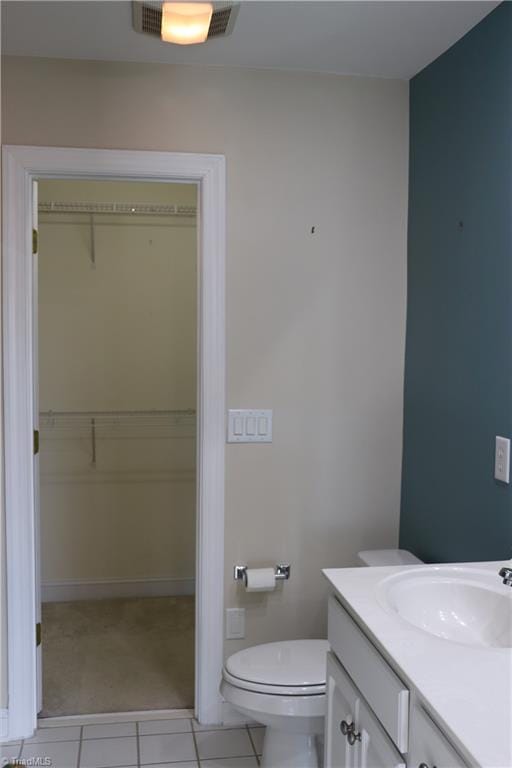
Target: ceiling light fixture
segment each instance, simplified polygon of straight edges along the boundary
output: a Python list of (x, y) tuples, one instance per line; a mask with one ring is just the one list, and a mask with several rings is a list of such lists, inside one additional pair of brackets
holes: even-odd
[(162, 8), (161, 37), (163, 41), (184, 45), (203, 43), (207, 38), (213, 11), (212, 3), (192, 2), (164, 2)]

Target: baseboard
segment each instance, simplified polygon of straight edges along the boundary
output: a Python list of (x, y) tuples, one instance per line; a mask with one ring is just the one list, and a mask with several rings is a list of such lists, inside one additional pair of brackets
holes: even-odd
[(83, 725), (105, 723), (116, 723), (152, 720), (161, 720), (190, 718), (194, 718), (194, 711), (189, 709), (165, 709), (163, 710), (151, 710), (120, 712), (57, 716), (53, 717), (44, 717), (38, 718), (38, 727), (43, 728), (60, 727), (74, 725), (78, 724)]
[(8, 735), (8, 709), (0, 708), (0, 744), (7, 739)]
[[(38, 719), (38, 728), (60, 727), (81, 724), (116, 723), (149, 720), (194, 718), (194, 710), (178, 709), (175, 710), (151, 710), (108, 713), (98, 713), (86, 715), (70, 715), (51, 717), (43, 717)], [(212, 728), (223, 726), (227, 727), (247, 725), (261, 726), (261, 724), (243, 715), (227, 702), (222, 703), (222, 724), (212, 724)]]
[(129, 597), (149, 597), (193, 595), (195, 591), (195, 577), (183, 578), (149, 577), (135, 580), (127, 579), (78, 580), (67, 580), (46, 582), (42, 584), (42, 602), (50, 602), (102, 599)]

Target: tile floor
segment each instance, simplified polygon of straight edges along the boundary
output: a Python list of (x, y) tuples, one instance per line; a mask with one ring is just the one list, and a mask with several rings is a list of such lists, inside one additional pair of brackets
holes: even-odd
[(0, 766), (18, 760), (21, 765), (37, 765), (52, 768), (146, 768), (257, 768), (262, 748), (264, 728), (259, 726), (207, 729), (188, 717), (183, 719), (151, 720), (103, 724), (89, 724), (39, 728), (35, 736), (25, 741), (0, 746)]

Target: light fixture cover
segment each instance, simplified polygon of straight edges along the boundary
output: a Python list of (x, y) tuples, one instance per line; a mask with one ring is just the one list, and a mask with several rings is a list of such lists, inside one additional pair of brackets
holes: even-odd
[(207, 39), (213, 8), (212, 3), (192, 2), (164, 2), (162, 8), (161, 37), (163, 41), (184, 45), (202, 43)]

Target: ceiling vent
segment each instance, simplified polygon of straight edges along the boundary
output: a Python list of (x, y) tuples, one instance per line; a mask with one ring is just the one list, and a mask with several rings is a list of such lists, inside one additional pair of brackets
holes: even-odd
[[(162, 3), (158, 2), (140, 2), (133, 0), (132, 4), (133, 18), (133, 26), (136, 32), (152, 35), (161, 38)], [(239, 7), (239, 3), (231, 3), (226, 0), (226, 2), (214, 2), (212, 15), (208, 32), (207, 40), (217, 37), (223, 37), (229, 35), (232, 31)]]

